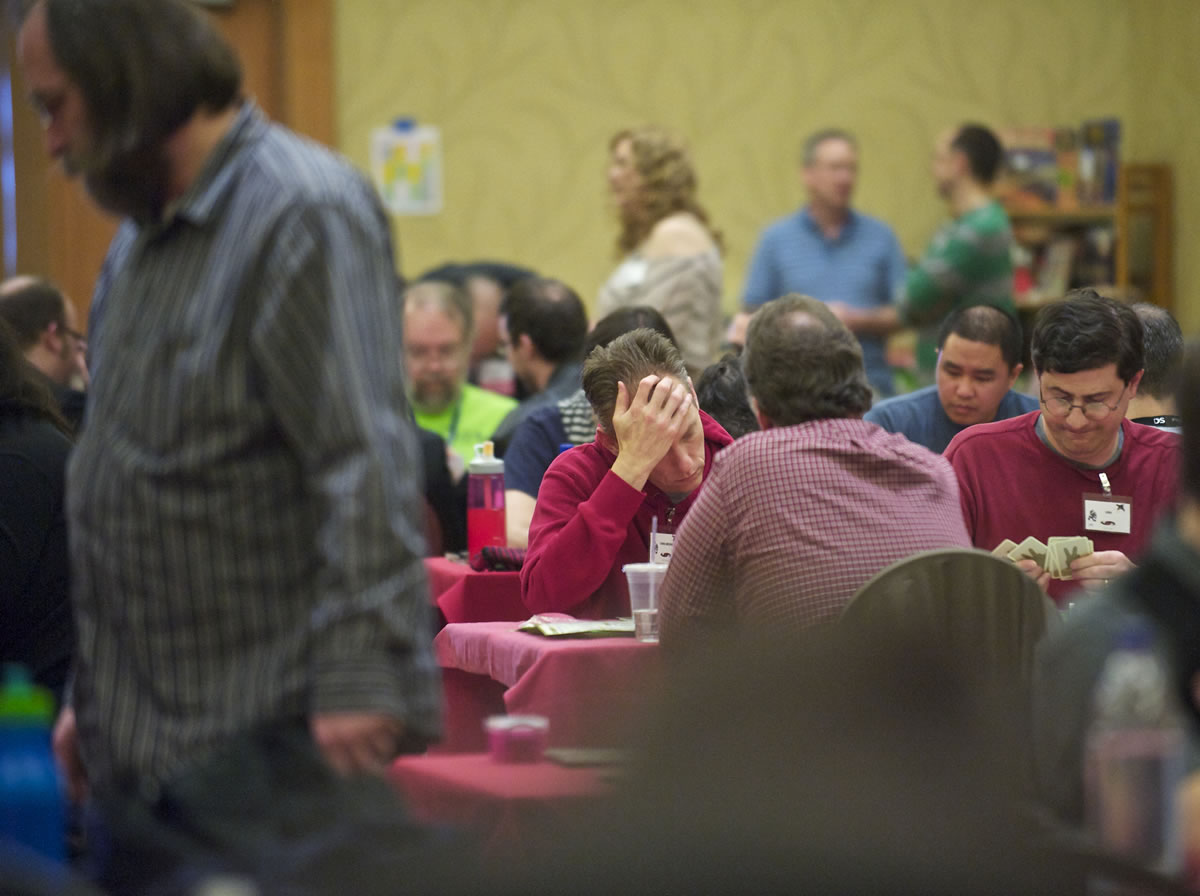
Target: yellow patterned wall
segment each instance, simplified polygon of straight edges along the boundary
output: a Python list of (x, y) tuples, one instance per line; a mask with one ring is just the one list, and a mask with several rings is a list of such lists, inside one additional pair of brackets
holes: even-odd
[(927, 173), (931, 141), (942, 126), (971, 118), (995, 125), (1075, 122), (1094, 116), (1119, 116), (1126, 124), (1128, 148), (1143, 160), (1165, 159), (1177, 165), (1179, 307), (1193, 330), (1200, 322), (1185, 300), (1200, 287), (1200, 265), (1182, 249), (1200, 226), (1200, 209), (1182, 199), (1200, 172), (1194, 49), (1200, 42), (1196, 0), (1007, 0), (988, 4), (943, 0), (341, 0), (337, 7), (336, 59), (339, 139), (342, 150), (366, 168), (370, 129), (403, 115), (441, 127), (444, 142), (446, 208), (439, 216), (394, 218), (403, 271), (410, 276), (446, 259), (498, 258), (520, 262), (567, 280), (590, 302), (613, 263), (614, 228), (602, 184), (607, 137), (622, 126), (655, 121), (686, 135), (698, 161), (702, 199), (727, 238), (726, 305), (735, 306), (750, 251), (762, 226), (800, 203), (795, 151), (805, 132), (834, 124), (859, 135), (863, 164), (856, 204), (894, 225), (908, 254), (918, 254), (943, 214)]

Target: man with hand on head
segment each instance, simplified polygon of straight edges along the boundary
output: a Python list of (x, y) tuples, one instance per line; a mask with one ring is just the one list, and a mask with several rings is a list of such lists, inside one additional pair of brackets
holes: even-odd
[(955, 435), (971, 425), (1010, 418), (1038, 409), (1038, 399), (1013, 391), (1012, 387), (1023, 368), (1020, 358), (1022, 347), (1021, 327), (1014, 316), (991, 306), (980, 305), (957, 310), (945, 320), (939, 334), (935, 385), (880, 402), (864, 415), (865, 419), (938, 453), (943, 452)]
[(964, 517), (974, 545), (990, 551), (1007, 539), (1019, 543), (1031, 535), (1046, 544), (1051, 536), (1082, 536), (1092, 539), (1096, 553), (1075, 559), (1069, 566), (1073, 581), (1055, 580), (1031, 558), (1018, 563), (1060, 603), (1073, 587), (1097, 588), (1129, 569), (1148, 543), (1152, 527), (1174, 504), (1179, 448), (1177, 436), (1125, 420), (1126, 408), (1137, 391), (1143, 368), (1143, 326), (1131, 307), (1084, 288), (1041, 310), (1034, 326), (1031, 352), (1041, 410), (1008, 420), (973, 426), (956, 436), (945, 453), (958, 475)]
[(659, 551), (667, 554), (676, 530), (692, 504), (716, 453), (733, 439), (699, 408), (684, 364), (675, 345), (654, 331), (638, 328), (591, 352), (584, 366), (583, 386), (598, 422), (595, 442), (565, 451), (549, 466), (540, 488), (529, 531), (529, 548), (521, 574), (522, 598), (531, 612), (565, 612), (580, 618), (604, 618), (629, 615), (630, 605), (623, 564), (648, 561), (652, 528), (656, 519)]

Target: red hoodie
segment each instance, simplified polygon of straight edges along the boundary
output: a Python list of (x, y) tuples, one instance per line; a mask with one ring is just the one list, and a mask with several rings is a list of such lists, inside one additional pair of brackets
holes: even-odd
[[(622, 567), (628, 563), (647, 562), (652, 519), (657, 515), (659, 532), (674, 534), (699, 492), (699, 487), (675, 506), (666, 494), (648, 482), (640, 492), (609, 470), (617, 457), (597, 441), (561, 453), (549, 467), (541, 483), (529, 532), (529, 545), (521, 573), (522, 600), (531, 612), (564, 612), (579, 618), (611, 618), (630, 615), (628, 590)], [(701, 410), (705, 447), (704, 478), (708, 475), (716, 452), (734, 441), (718, 423)]]

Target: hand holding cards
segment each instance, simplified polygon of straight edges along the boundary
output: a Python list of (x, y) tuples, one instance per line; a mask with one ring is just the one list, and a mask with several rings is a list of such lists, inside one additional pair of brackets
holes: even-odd
[(1007, 538), (991, 552), (996, 555), (1006, 557), (1014, 562), (1025, 559), (1032, 560), (1053, 578), (1067, 580), (1073, 578), (1070, 565), (1073, 560), (1095, 553), (1092, 539), (1082, 536), (1051, 536), (1048, 544), (1044, 544), (1035, 537), (1029, 536), (1018, 545)]

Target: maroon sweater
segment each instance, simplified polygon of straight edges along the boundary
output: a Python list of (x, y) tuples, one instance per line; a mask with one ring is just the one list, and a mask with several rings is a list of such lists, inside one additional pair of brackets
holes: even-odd
[[(597, 441), (561, 453), (549, 467), (541, 483), (530, 528), (528, 549), (521, 573), (522, 599), (531, 612), (564, 612), (579, 618), (610, 618), (630, 615), (630, 602), (622, 565), (647, 561), (652, 518), (658, 516), (658, 532), (674, 533), (698, 494), (700, 488), (674, 506), (667, 495), (649, 483), (640, 492), (609, 470), (617, 457)], [(700, 412), (705, 442), (704, 478), (708, 476), (715, 453), (733, 441), (727, 432), (707, 414)]]
[[(956, 435), (944, 454), (957, 474), (964, 518), (974, 546), (990, 551), (1006, 538), (1019, 543), (1030, 534), (1044, 543), (1052, 536), (1086, 536), (1092, 539), (1096, 551), (1119, 550), (1136, 563), (1149, 542), (1155, 523), (1174, 505), (1179, 457), (1179, 437), (1148, 426), (1123, 421), (1124, 441), (1120, 457), (1103, 471), (1082, 469), (1070, 463), (1043, 444), (1035, 429), (1039, 411), (1006, 420), (972, 426)], [(1083, 494), (1102, 493), (1099, 471), (1108, 475), (1113, 494), (1131, 498), (1131, 533), (1123, 534), (1086, 530), (1083, 522)], [(1049, 594), (1061, 603), (1067, 594), (1079, 587), (1072, 581), (1051, 580)]]

